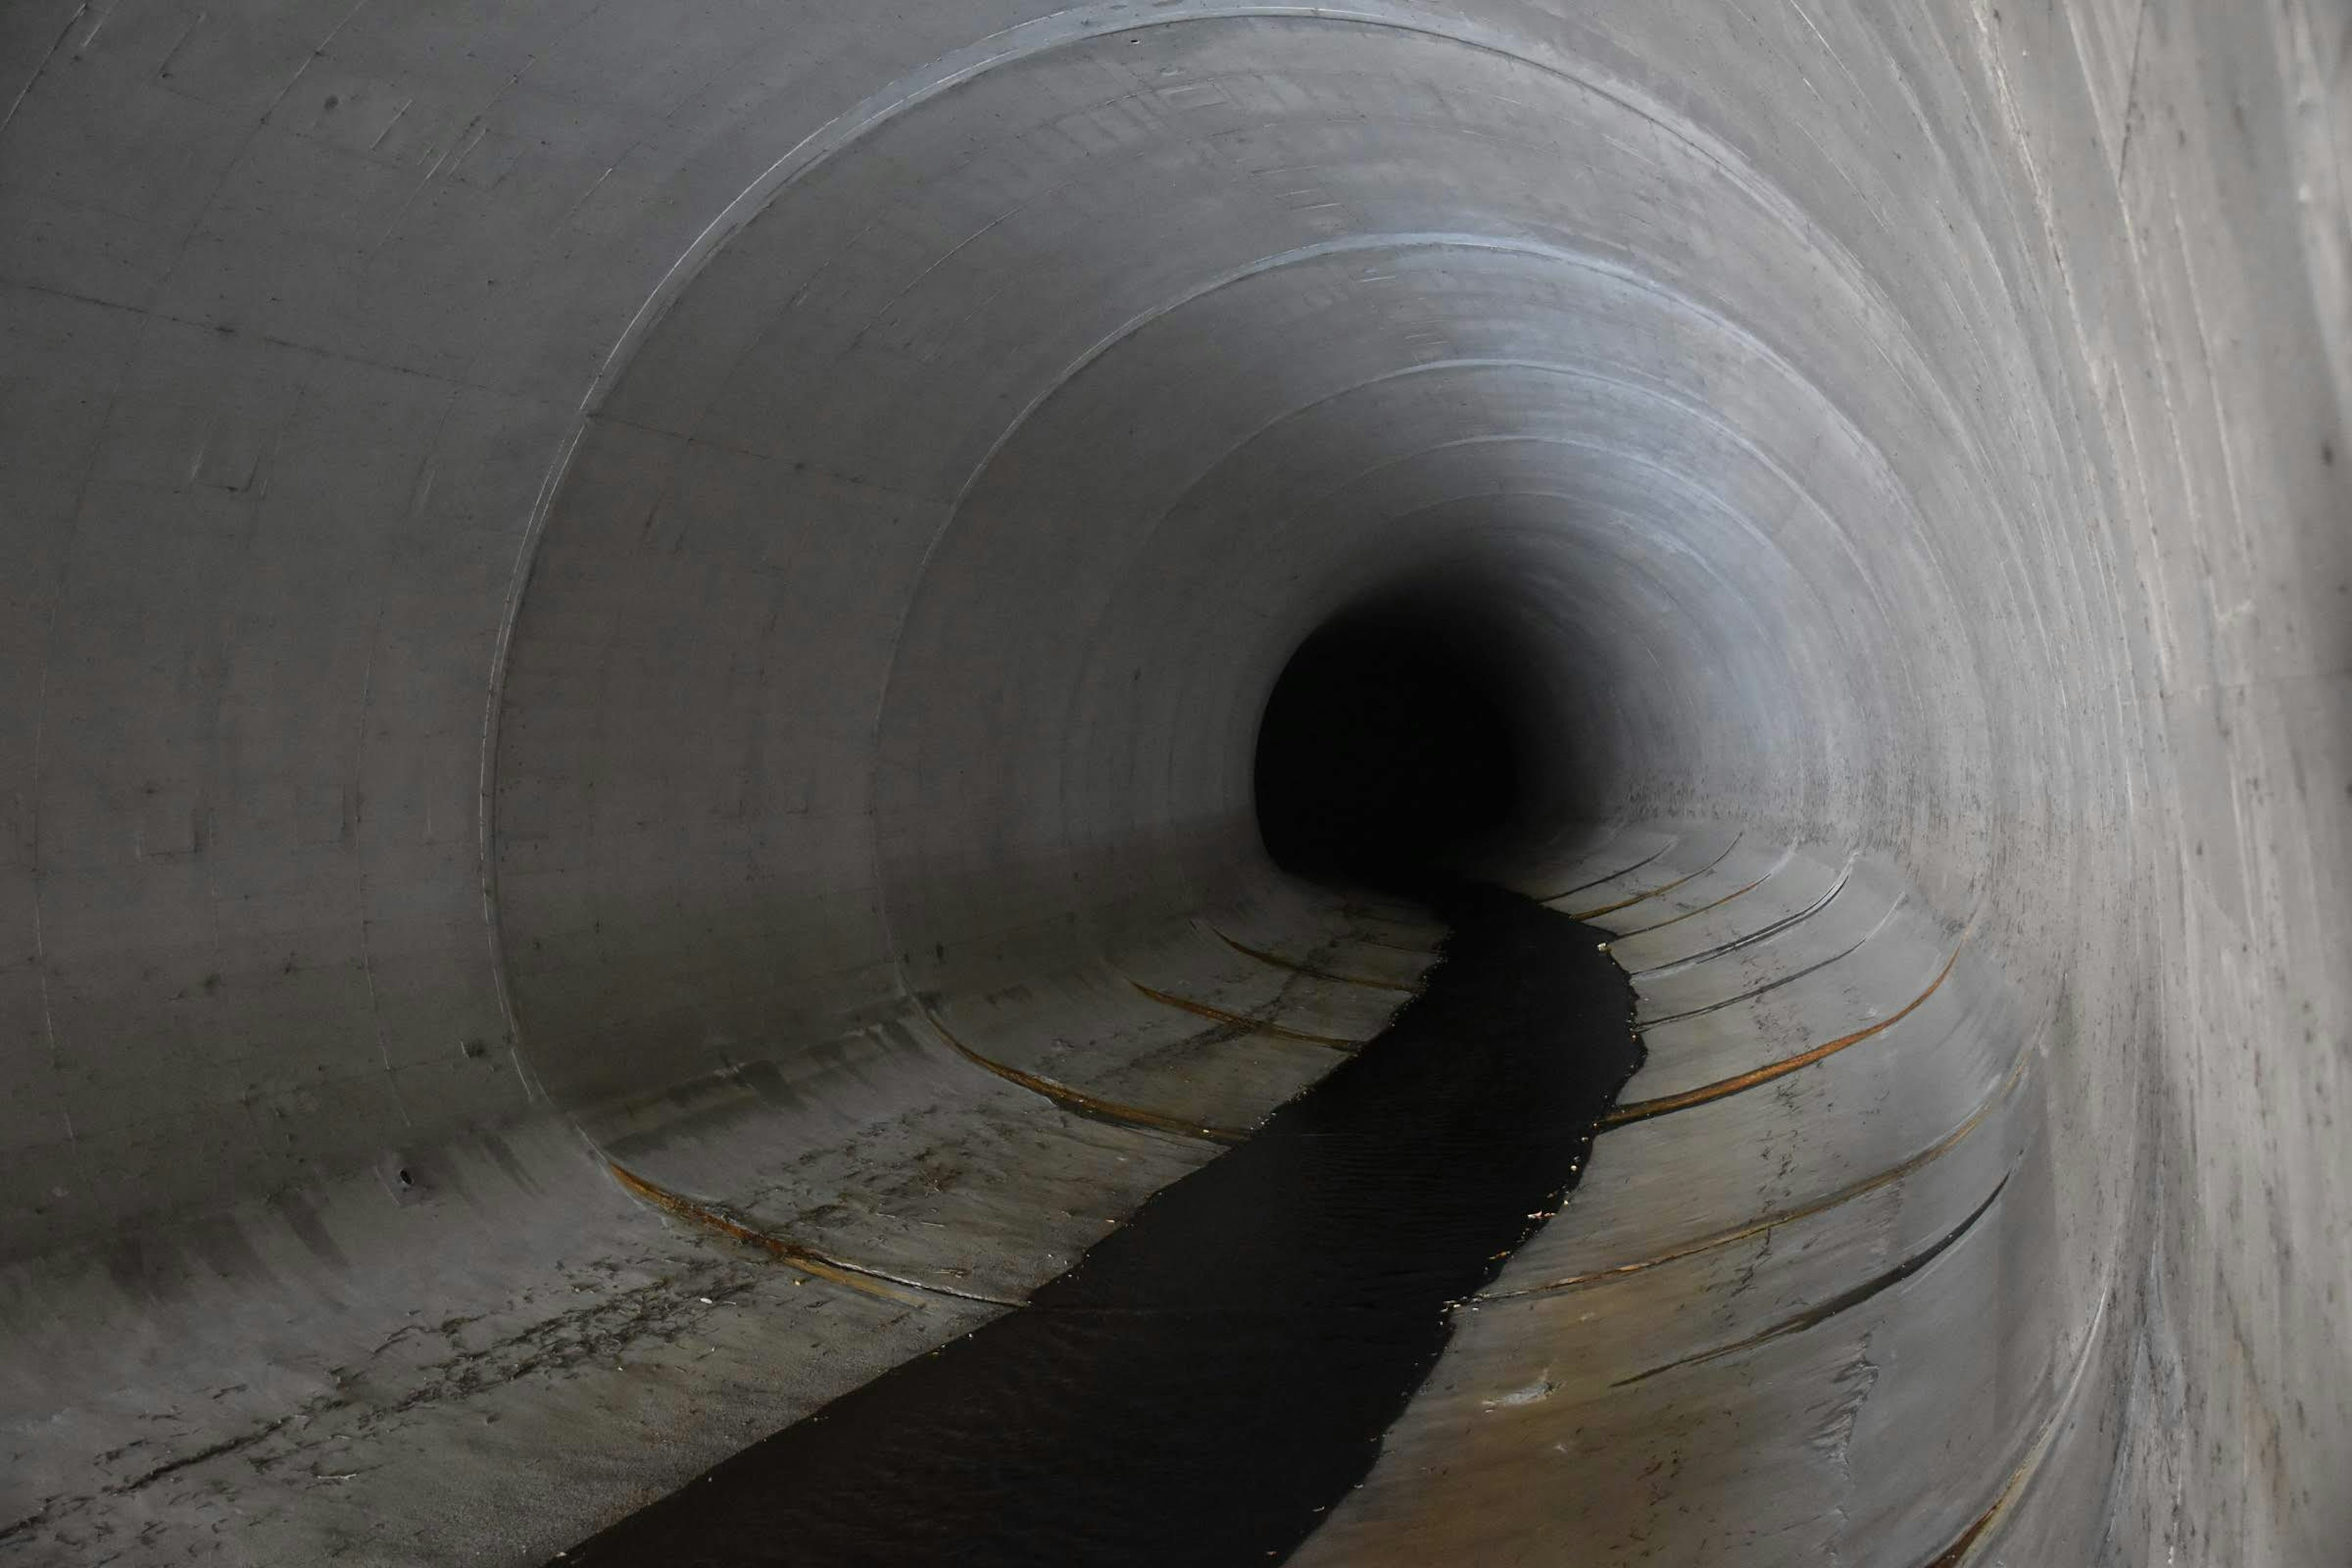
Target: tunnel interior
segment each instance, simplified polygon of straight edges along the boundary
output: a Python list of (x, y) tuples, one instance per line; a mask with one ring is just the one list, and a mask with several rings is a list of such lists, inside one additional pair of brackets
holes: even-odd
[(1286, 661), (1268, 697), (1255, 747), (1253, 785), (1259, 833), (1273, 861), (1293, 872), (1402, 889), (1458, 854), (1494, 856), (1527, 810), (1528, 714), (1516, 698), (1505, 654), (1482, 637), (1477, 604), (1432, 602), (1404, 595), (1349, 608), (1313, 631)]
[(2352, 585), (2348, 22), (2305, 1), (1368, 1), (1341, 9), (1189, 0), (735, 3), (24, 0), (0, 38), (0, 805), (1, 1563), (197, 1559), (228, 1537), (256, 1563), (541, 1561), (641, 1500), (1026, 1304), (1163, 1192), (1226, 1156), (1381, 1035), (1446, 953), (1437, 906), (1364, 887), (1434, 859), (1605, 931), (1646, 1049), (1564, 1208), (1534, 1198), (1365, 1473), (1296, 1557), (1350, 1568), (1546, 1557), (1702, 1564), (2337, 1563), (2352, 1527), (2346, 1102), (2352, 1094)]

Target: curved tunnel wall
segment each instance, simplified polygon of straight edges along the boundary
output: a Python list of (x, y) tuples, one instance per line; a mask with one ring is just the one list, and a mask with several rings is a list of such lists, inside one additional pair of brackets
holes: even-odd
[[(1922, 416), (1888, 368), (1919, 353), (1850, 330), (1876, 300), (1855, 267), (1826, 311), (1789, 282), (1838, 269), (1834, 246), (1785, 203), (1759, 199), (1694, 132), (1678, 140), (1561, 69), (1413, 27), (1237, 16), (1053, 42), (890, 118), (795, 178), (686, 287), (604, 399), (553, 510), (516, 633), (500, 734), (500, 921), (519, 952), (519, 1005), (560, 994), (637, 1040), (632, 998), (668, 995), (625, 965), (687, 935), (700, 900), (814, 892), (793, 837), (874, 840), (877, 963), (981, 942), (1068, 947), (1070, 921), (1192, 906), (1248, 842), (1245, 736), (1289, 647), (1344, 595), (1477, 550), (1580, 585), (1545, 596), (1551, 640), (1588, 646), (1589, 685), (1650, 726), (1624, 741), (1627, 808), (1666, 815), (1697, 806), (1804, 826), (1873, 822), (1894, 807), (1971, 816), (1961, 759), (1983, 750), (1980, 690), (1918, 497), (2005, 516), (1964, 430)], [(1734, 320), (1772, 320), (1859, 404), (1904, 409), (1924, 474), (1908, 487), (1813, 380)], [(1734, 253), (1732, 305), (1675, 291), (1700, 245)], [(720, 882), (702, 856), (765, 830), (776, 871)], [(649, 516), (614, 520), (612, 462), (665, 486)], [(550, 943), (577, 934), (597, 986), (535, 973)], [(1580, 157), (1586, 143), (1648, 136), (1660, 157), (1642, 164)], [(1981, 850), (1918, 835), (1913, 853), (1969, 877)], [(1373, 115), (1360, 83), (1394, 77), (1418, 90)], [(772, 980), (756, 981), (743, 1030), (773, 1016)], [(697, 1007), (725, 1006), (731, 975), (693, 988)], [(738, 706), (704, 695), (730, 679), (764, 689)], [(775, 973), (764, 942), (746, 952), (751, 973)], [(581, 918), (607, 878), (617, 905)], [(1885, 520), (1856, 543), (1849, 518)]]
[[(2012, 987), (2046, 1067), (2063, 1361), (2102, 1323), (2079, 1450), (2115, 1456), (2045, 1509), (2104, 1519), (2117, 1560), (2315, 1561), (2347, 1528), (2326, 1481), (2352, 1436), (2342, 1358), (2345, 1026), (2346, 690), (2340, 20), (2286, 5), (2249, 20), (2155, 3), (2025, 16), (2005, 7), (1288, 12), (1185, 6), (909, 16), (563, 7), (499, 17), (121, 5), (26, 10), (5, 48), (16, 96), (0, 139), (10, 350), (12, 895), (11, 1314), (51, 1332), (59, 1290), (144, 1322), (165, 1278), (251, 1275), (236, 1251), (142, 1227), (340, 1180), (475, 1130), (611, 1113), (643, 1130), (680, 1084), (894, 1018), (907, 996), (981, 995), (1076, 967), (1203, 909), (1274, 897), (1248, 811), (1256, 713), (1289, 649), (1337, 608), (1406, 582), (1449, 581), (1488, 607), (1555, 717), (1534, 834), (1497, 871), (1536, 881), (1614, 825), (1716, 822), (1889, 861)], [(28, 1410), (68, 1403), (82, 1362), (16, 1369)], [(373, 1223), (331, 1204), (338, 1248)]]

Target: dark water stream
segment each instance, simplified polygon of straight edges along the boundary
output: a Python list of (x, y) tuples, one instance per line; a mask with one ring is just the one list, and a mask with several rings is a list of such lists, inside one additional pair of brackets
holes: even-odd
[(1370, 1468), (1384, 1432), (1433, 1365), (1449, 1334), (1446, 1305), (1481, 1288), (1576, 1183), (1598, 1121), (1639, 1062), (1628, 983), (1598, 946), (1606, 934), (1506, 892), (1452, 887), (1418, 892), (1455, 928), (1444, 963), (1387, 1031), (1234, 1149), (1161, 1192), (1024, 1307), (831, 1403), (565, 1554), (562, 1564), (1263, 1564), (1288, 1555)]

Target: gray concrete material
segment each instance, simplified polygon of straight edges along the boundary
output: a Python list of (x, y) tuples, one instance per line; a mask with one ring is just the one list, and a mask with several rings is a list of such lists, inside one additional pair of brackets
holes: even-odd
[(1637, 875), (1658, 864), (1685, 842), (1689, 830), (1682, 825), (1644, 823), (1583, 834), (1584, 842), (1570, 841), (1567, 846), (1548, 845), (1527, 858), (1534, 863), (1517, 868), (1521, 879), (1514, 889), (1542, 901), (1565, 899), (1622, 877)]
[[(1071, 975), (1045, 977), (1006, 990), (945, 1003), (932, 1016), (938, 1027), (983, 1058), (1016, 1071), (1032, 1073), (1109, 1102), (1149, 1110), (1218, 1129), (1243, 1129), (1329, 1070), (1333, 1060), (1330, 1047), (1217, 1024), (1144, 997), (1125, 973), (1104, 966)], [(1416, 975), (1431, 960), (1387, 952)]]
[[(1739, 1006), (1803, 982), (1833, 984), (1851, 974), (1883, 976), (1892, 984), (1892, 997), (1906, 1002), (1920, 989), (1951, 947), (1950, 935), (1906, 902), (1906, 889), (1880, 868), (1864, 864), (1852, 868), (1827, 901), (1810, 900), (1787, 915), (1776, 915), (1771, 905), (1744, 910), (1749, 927), (1736, 945), (1711, 942), (1682, 965), (1646, 966), (1638, 986), (1640, 1016), (1646, 1026), (1665, 1026)], [(1928, 951), (1923, 961), (1888, 965), (1873, 944), (1888, 934), (1890, 925), (1924, 941)]]
[[(24, 4), (0, 24), (0, 1249), (16, 1263), (7, 1468), (178, 1551), (215, 1502), (109, 1493), (106, 1343), (257, 1400), (173, 1427), (175, 1457), (236, 1439), (310, 1397), (283, 1379), (381, 1342), (310, 1305), (390, 1279), (436, 1322), (520, 1297), (545, 1259), (476, 1277), (480, 1243), (372, 1174), (503, 1126), (530, 1146), (695, 1082), (896, 1024), (1058, 974), (1270, 889), (1246, 820), (1257, 702), (1297, 637), (1350, 595), (1411, 580), (1478, 610), (1545, 721), (1526, 872), (1568, 868), (1592, 822), (1814, 846), (1801, 868), (1623, 948), (1681, 954), (1858, 849), (1955, 930), (2038, 1058), (2053, 1240), (2038, 1297), (2084, 1353), (2069, 1415), (1985, 1552), (2018, 1561), (2309, 1563), (2341, 1555), (2352, 1405), (2340, 1345), (2352, 1174), (2342, 1156), (2352, 851), (2342, 17), (2320, 6), (1601, 4), (1244, 14), (1191, 6), (665, 5)], [(343, 1219), (332, 1259), (269, 1265), (289, 1306), (240, 1263), (193, 1316), (89, 1271), (105, 1247), (192, 1258), (204, 1219), (289, 1191)], [(611, 1258), (656, 1247), (656, 1217), (551, 1154), (545, 1199)], [(437, 1469), (289, 1490), (258, 1560), (315, 1557), (335, 1498), (444, 1496)], [(550, 1488), (487, 1542), (560, 1540), (593, 1491)], [(692, 1468), (683, 1451), (629, 1468), (620, 1426), (604, 1478), (642, 1487)]]
[(915, 1306), (806, 1279), (658, 1223), (612, 1183), (573, 1134), (551, 1126), (419, 1152), (420, 1202), (395, 1206), (374, 1179), (255, 1204), (176, 1234), (8, 1277), (9, 1560), (37, 1563), (209, 1558), (230, 1563), (530, 1561), (568, 1546), (583, 1522), (606, 1518), (902, 1359), (971, 1326), (993, 1310), (943, 1300)]
[[(1498, 1303), (1463, 1315), (1450, 1363), (1486, 1365), (1496, 1381), (1463, 1384), (1441, 1369), (1416, 1404), (1423, 1420), (1392, 1433), (1381, 1467), (1295, 1560), (1311, 1563), (1544, 1562), (1532, 1539), (1579, 1540), (1597, 1561), (1756, 1563), (1837, 1562), (1861, 1539), (1872, 1542), (1870, 1562), (1927, 1564), (1964, 1531), (1982, 1505), (1919, 1481), (1923, 1466), (1943, 1475), (2006, 1472), (2022, 1449), (2014, 1417), (2021, 1408), (2050, 1409), (2065, 1373), (2019, 1349), (2042, 1341), (2032, 1298), (2005, 1288), (1999, 1231), (1980, 1225), (1923, 1272), (1821, 1331), (1777, 1339), (1727, 1358), (1618, 1385), (1605, 1369), (1654, 1369), (1780, 1311), (1761, 1291), (1742, 1290), (1738, 1262), (1726, 1259), (1708, 1279), (1653, 1277), (1612, 1289), (1626, 1299), (1605, 1308), (1591, 1295)], [(1677, 1316), (1669, 1302), (1730, 1300), (1744, 1310), (1702, 1325)], [(1895, 1474), (1879, 1466), (1901, 1454)]]
[[(1143, 953), (1117, 964), (1120, 973), (1148, 997), (1180, 1012), (1226, 1019), (1267, 1020), (1272, 1028), (1344, 1049), (1374, 1037), (1384, 1027), (1404, 999), (1402, 994), (1268, 964), (1215, 941), (1212, 933), (1198, 931), (1187, 952), (1150, 954), (1157, 963), (1136, 962)], [(1186, 963), (1171, 966), (1166, 960), (1181, 956)]]
[[(881, 1026), (594, 1111), (404, 1150), (411, 1186), (394, 1193), (379, 1169), (88, 1250), (16, 1264), (0, 1279), (16, 1350), (7, 1361), (9, 1561), (143, 1561), (211, 1552), (231, 1563), (537, 1561), (887, 1367), (970, 1330), (1063, 1268), (1146, 1194), (1214, 1155), (1216, 1143), (1082, 1116), (956, 1058), (912, 1008)], [(1213, 1108), (1244, 1128), (1342, 1058), (1338, 1052), (1207, 1027), (1152, 1003), (1126, 984), (1064, 984), (1042, 975), (1026, 991), (951, 1009), (984, 1044), (1067, 1032), (1122, 1061), (1091, 1078), (1057, 1060), (1066, 1080), (1169, 1108), (1200, 1094), (1202, 1050), (1248, 1055), (1213, 1080)], [(1213, 912), (1292, 945), (1344, 943), (1358, 925), (1336, 901), (1278, 884), (1249, 909)], [(667, 1209), (615, 1178), (615, 1167), (678, 1202)], [(1171, 963), (1172, 977), (1207, 990), (1216, 977)], [(1208, 952), (1189, 927), (1172, 934), (1180, 952)], [(1432, 961), (1391, 952), (1417, 977)]]
[[(1654, 1256), (1685, 1242), (1836, 1195), (1937, 1145), (2000, 1098), (2022, 1047), (2013, 1016), (1987, 977), (1960, 969), (1935, 1003), (1868, 1040), (1773, 1084), (1605, 1131), (1572, 1206), (1516, 1254), (1496, 1283), (1499, 1289), (1579, 1275)], [(1644, 1092), (1640, 1074), (1628, 1095)]]
[[(1549, 1543), (1576, 1540), (1602, 1561), (1800, 1563), (1844, 1558), (1923, 1565), (1941, 1559), (2023, 1469), (2040, 1435), (2065, 1413), (2065, 1388), (2086, 1350), (2039, 1280), (2053, 1263), (2054, 1205), (2032, 1044), (1995, 976), (1972, 964), (1937, 989), (1941, 1001), (1769, 1089), (1752, 1089), (1602, 1132), (1577, 1194), (1457, 1316), (1457, 1332), (1429, 1384), (1386, 1440), (1379, 1467), (1301, 1556), (1319, 1562), (1538, 1561)], [(1693, 1074), (1689, 1042), (1648, 1038), (1652, 1055), (1625, 1091), (1635, 1101)], [(1858, 996), (1810, 997), (1814, 1036), (1832, 1036), (1872, 1014)], [(1908, 969), (1903, 937), (1881, 935), (1864, 962)], [(1776, 1033), (1752, 1026), (1735, 1031), (1753, 1053)]]
[(667, 1126), (600, 1141), (603, 1151), (635, 1177), (722, 1209), (731, 1220), (896, 1282), (1007, 1304), (1067, 1267), (1102, 1233), (1103, 1223), (1209, 1157), (1215, 1148), (1155, 1130), (1121, 1128), (1074, 1118), (1043, 1096), (980, 1072), (908, 1026), (887, 1026), (761, 1072), (747, 1068), (734, 1095), (686, 1108)]
[(1717, 826), (1681, 835), (1667, 850), (1636, 868), (1588, 883), (1542, 900), (1550, 908), (1577, 919), (1596, 919), (1635, 908), (1674, 892), (1718, 868), (1739, 847), (1747, 830), (1739, 826)]
[(1752, 844), (1743, 836), (1717, 863), (1615, 910), (1595, 915), (1586, 921), (1619, 935), (1620, 939), (1681, 923), (1753, 894), (1788, 868), (1800, 851), (1795, 844)]
[[(1276, 968), (1319, 975), (1373, 989), (1409, 992), (1415, 988), (1420, 971), (1414, 953), (1393, 942), (1377, 944), (1361, 940), (1327, 942), (1304, 951), (1286, 952), (1267, 945), (1264, 939), (1249, 940), (1256, 934), (1247, 923), (1231, 920), (1200, 924), (1218, 940)], [(1445, 936), (1442, 926), (1429, 930), (1426, 939), (1433, 947)]]
[(1688, 919), (1633, 931), (1612, 940), (1611, 952), (1632, 976), (1661, 995), (1667, 978), (1741, 948), (1769, 942), (1820, 917), (1843, 893), (1859, 859), (1855, 855), (1837, 855), (1815, 846), (1799, 848), (1760, 885), (1729, 903), (1693, 914)]

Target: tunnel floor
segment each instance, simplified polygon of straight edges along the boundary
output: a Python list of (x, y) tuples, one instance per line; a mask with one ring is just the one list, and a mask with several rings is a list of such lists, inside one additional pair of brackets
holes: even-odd
[(1605, 933), (1511, 893), (1459, 885), (1421, 892), (1454, 930), (1423, 994), (1339, 1069), (1276, 1112), (1248, 1142), (1164, 1190), (1024, 1307), (833, 1402), (560, 1557), (576, 1564), (1265, 1563), (1293, 1551), (1371, 1466), (1384, 1433), (1434, 1363), (1451, 1331), (1448, 1306), (1481, 1288), (1576, 1185), (1599, 1122), (1641, 1061), (1628, 980), (1599, 946)]

